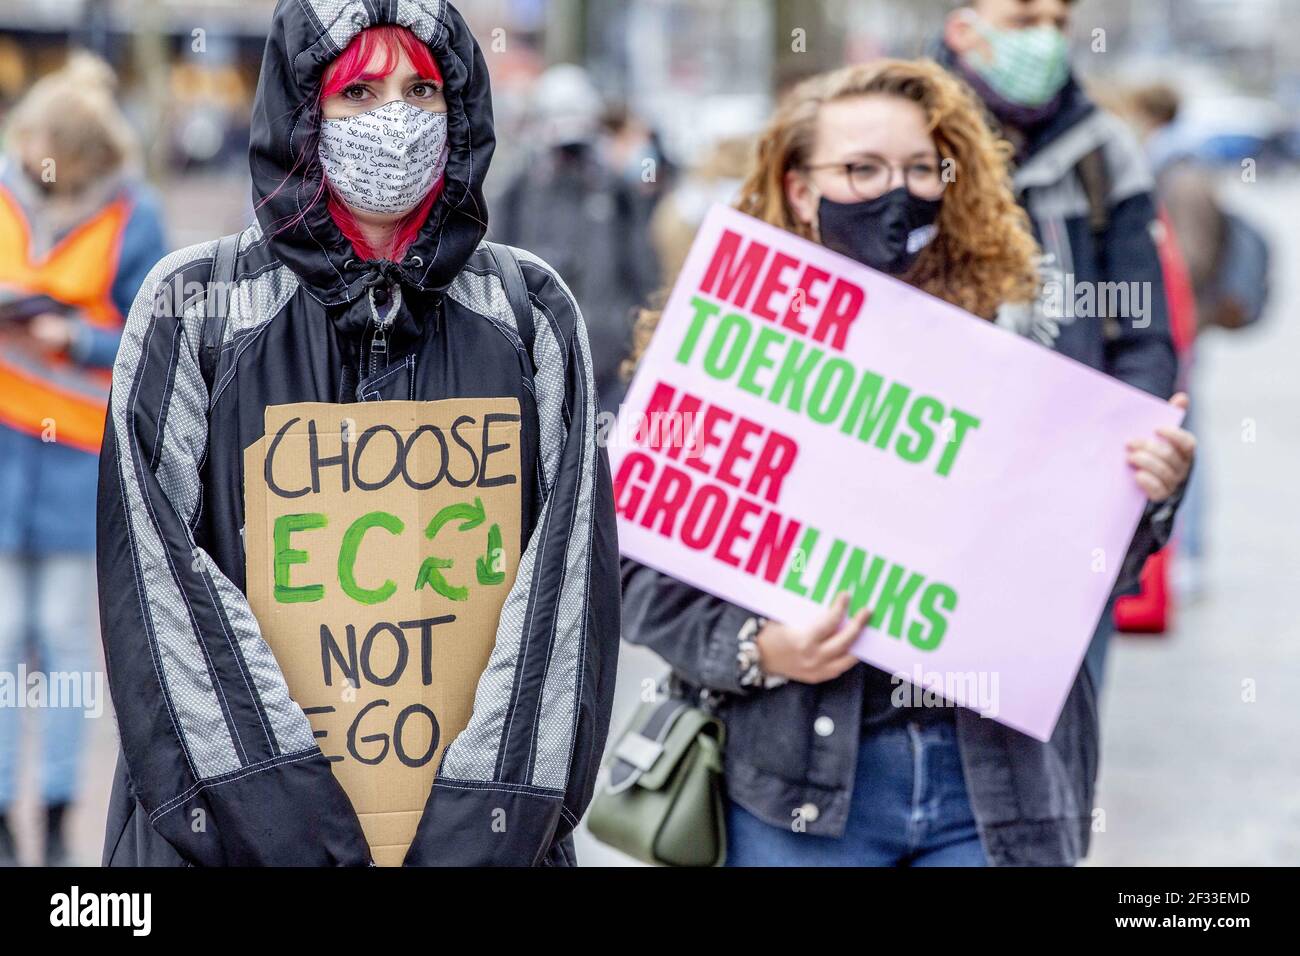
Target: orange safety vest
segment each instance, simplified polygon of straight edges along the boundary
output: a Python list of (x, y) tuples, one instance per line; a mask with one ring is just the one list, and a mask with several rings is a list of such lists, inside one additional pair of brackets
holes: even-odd
[[(13, 195), (0, 186), (0, 285), (31, 294), (43, 294), (79, 309), (82, 319), (101, 329), (120, 329), (125, 321), (110, 297), (131, 205), (125, 197), (118, 198), (88, 220), (73, 229), (37, 262), (31, 257), (29, 224)], [(85, 369), (63, 356), (40, 356), (16, 343), (0, 342), (0, 424), (97, 454), (102, 444), (111, 372), (102, 369)]]

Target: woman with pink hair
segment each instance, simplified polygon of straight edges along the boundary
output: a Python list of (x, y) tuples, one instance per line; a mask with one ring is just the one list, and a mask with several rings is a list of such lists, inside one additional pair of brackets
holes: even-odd
[[(257, 222), (241, 235), (184, 249), (157, 265), (131, 311), (115, 373), (101, 477), (99, 566), (103, 637), (122, 747), (106, 838), (106, 864), (365, 865), (372, 861), (365, 833), (262, 635), (244, 592), (242, 451), (261, 438), (267, 405), (507, 397), (520, 407), (520, 540), (505, 543), (517, 561), (467, 727), (443, 750), (405, 865), (573, 863), (571, 833), (591, 796), (609, 719), (619, 635), (617, 550), (608, 464), (596, 441), (596, 397), (585, 325), (563, 280), (528, 252), (483, 243), (488, 214), (481, 190), (495, 144), (487, 64), (458, 11), (440, 0), (363, 3), (358, 0), (295, 0), (278, 4), (265, 53), (252, 124), (251, 163)], [(208, 288), (204, 296), (174, 295), (196, 282)], [(216, 298), (214, 274), (230, 281)]]

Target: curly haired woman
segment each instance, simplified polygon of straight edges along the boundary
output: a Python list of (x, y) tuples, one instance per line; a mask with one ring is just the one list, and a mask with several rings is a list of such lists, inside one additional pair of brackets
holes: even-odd
[[(1094, 674), (1081, 668), (1051, 740), (1044, 744), (965, 709), (917, 705), (888, 674), (859, 662), (848, 650), (868, 621), (869, 608), (846, 620), (847, 593), (840, 596), (817, 626), (798, 629), (763, 619), (651, 569), (623, 562), (624, 635), (668, 660), (678, 691), (715, 698), (727, 725), (726, 776), (729, 865), (1071, 865), (1087, 851), (1099, 746)], [(968, 88), (933, 63), (884, 60), (815, 77), (793, 90), (765, 131), (737, 205), (742, 211), (889, 273), (978, 317), (1017, 330), (1033, 328), (1041, 286), (1036, 242), (1009, 188), (1009, 145), (991, 135)], [(1154, 503), (1169, 500), (1186, 478), (1195, 442), (1185, 430), (1172, 429), (1128, 445), (1136, 480)], [(1140, 527), (1121, 576), (1130, 580), (1167, 533), (1169, 515)], [(657, 317), (647, 312), (638, 326), (638, 345), (645, 347)]]

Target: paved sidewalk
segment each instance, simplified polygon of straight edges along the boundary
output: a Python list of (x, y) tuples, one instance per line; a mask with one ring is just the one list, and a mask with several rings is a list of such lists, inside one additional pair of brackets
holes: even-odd
[(1300, 323), (1295, 316), (1300, 298), (1300, 245), (1295, 240), (1294, 210), (1300, 209), (1300, 184), (1260, 183), (1234, 187), (1230, 200), (1265, 228), (1274, 244), (1273, 308), (1265, 326), (1239, 334), (1212, 334), (1203, 340), (1196, 401), (1209, 497), (1207, 594), (1181, 612), (1174, 633), (1166, 639), (1122, 638), (1113, 650), (1102, 700), (1104, 723), (1099, 806), (1105, 813), (1105, 832), (1098, 834), (1091, 862), (1102, 865), (1233, 865), (1300, 864), (1300, 648), (1300, 374)]

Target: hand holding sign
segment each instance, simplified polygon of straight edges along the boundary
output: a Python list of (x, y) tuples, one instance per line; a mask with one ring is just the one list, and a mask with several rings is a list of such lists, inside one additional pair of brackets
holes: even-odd
[[(1196, 439), (1191, 433), (1181, 427), (1163, 426), (1156, 429), (1156, 437), (1135, 439), (1127, 444), (1129, 465), (1135, 467), (1135, 479), (1151, 501), (1158, 503), (1170, 497), (1187, 480), (1195, 453)], [(1170, 398), (1170, 404), (1186, 412), (1189, 406), (1188, 396), (1181, 392)]]
[(824, 615), (808, 627), (796, 627), (776, 622), (768, 622), (755, 638), (760, 652), (760, 665), (764, 673), (808, 684), (821, 683), (838, 677), (859, 661), (849, 650), (861, 635), (871, 616), (871, 610), (864, 608), (846, 619), (849, 597), (848, 592), (841, 592)]

